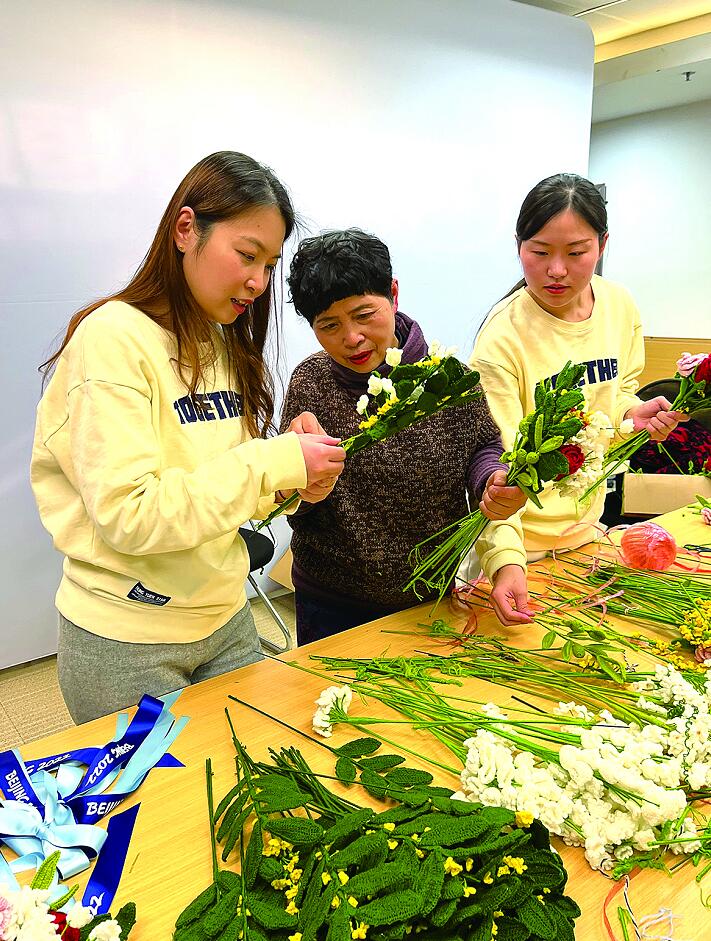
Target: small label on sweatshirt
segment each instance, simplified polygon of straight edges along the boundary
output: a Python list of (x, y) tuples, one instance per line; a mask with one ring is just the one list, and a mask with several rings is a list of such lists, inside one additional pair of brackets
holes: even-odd
[(166, 604), (171, 600), (169, 596), (165, 596), (149, 590), (138, 581), (129, 592), (127, 596), (129, 599), (153, 605), (162, 606)]

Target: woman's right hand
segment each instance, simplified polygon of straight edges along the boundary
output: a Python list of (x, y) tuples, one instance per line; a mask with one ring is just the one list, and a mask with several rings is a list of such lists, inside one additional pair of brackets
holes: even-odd
[(311, 488), (314, 484), (322, 484), (328, 481), (331, 489), (336, 480), (343, 470), (346, 456), (346, 452), (340, 445), (340, 439), (326, 435), (312, 434), (298, 434), (299, 442), (301, 446), (307, 473), (307, 487)]

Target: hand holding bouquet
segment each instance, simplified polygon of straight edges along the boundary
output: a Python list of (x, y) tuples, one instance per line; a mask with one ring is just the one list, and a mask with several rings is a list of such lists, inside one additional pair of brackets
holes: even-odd
[[(582, 410), (585, 395), (577, 388), (585, 372), (585, 366), (568, 362), (554, 381), (547, 379), (538, 383), (535, 390), (535, 411), (522, 419), (512, 448), (501, 456), (501, 461), (509, 464), (506, 483), (520, 488), (537, 506), (542, 507), (538, 495), (550, 480), (563, 492), (572, 492), (585, 485), (597, 462), (601, 464), (604, 447), (600, 442), (605, 435), (611, 437), (608, 418), (600, 413), (589, 414)], [(479, 509), (420, 543), (414, 549), (416, 566), (406, 587), (417, 591), (421, 582), (427, 591), (436, 590), (441, 598), (453, 580), (462, 561), (490, 521)], [(423, 558), (423, 549), (435, 547)]]
[[(401, 349), (387, 349), (385, 363), (392, 368), (389, 377), (382, 377), (378, 371), (372, 372), (368, 384), (368, 393), (360, 397), (355, 410), (364, 417), (359, 426), (359, 433), (341, 442), (348, 457), (392, 436), (443, 409), (466, 404), (481, 396), (478, 372), (467, 370), (454, 355), (456, 348), (443, 349), (435, 340), (429, 347), (427, 358), (413, 364), (400, 364)], [(300, 496), (297, 490), (256, 527), (261, 530), (298, 501)]]
[[(679, 392), (671, 406), (670, 411), (692, 414), (703, 409), (711, 408), (711, 354), (694, 354), (684, 353), (677, 363), (677, 371), (675, 377), (680, 380)], [(587, 499), (613, 474), (624, 464), (645, 444), (652, 438), (650, 432), (646, 429), (637, 432), (609, 449), (605, 455), (600, 475), (588, 486), (583, 495), (583, 499)], [(627, 429), (621, 427), (622, 433)]]

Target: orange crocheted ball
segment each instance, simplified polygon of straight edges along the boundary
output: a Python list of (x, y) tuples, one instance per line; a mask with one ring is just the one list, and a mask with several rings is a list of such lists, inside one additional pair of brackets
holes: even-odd
[(672, 535), (658, 524), (651, 522), (641, 522), (631, 526), (623, 533), (620, 543), (620, 553), (625, 564), (630, 567), (648, 570), (663, 571), (669, 568), (676, 559), (677, 545)]

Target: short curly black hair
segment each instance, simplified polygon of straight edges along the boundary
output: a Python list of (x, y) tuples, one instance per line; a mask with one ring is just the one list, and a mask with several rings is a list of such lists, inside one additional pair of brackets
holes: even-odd
[(388, 248), (380, 239), (357, 228), (334, 230), (302, 240), (292, 260), (287, 281), (296, 312), (313, 326), (314, 319), (334, 303), (349, 297), (370, 294), (383, 296), (392, 302), (392, 265)]

